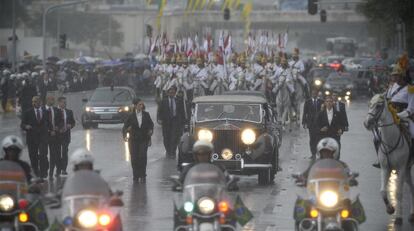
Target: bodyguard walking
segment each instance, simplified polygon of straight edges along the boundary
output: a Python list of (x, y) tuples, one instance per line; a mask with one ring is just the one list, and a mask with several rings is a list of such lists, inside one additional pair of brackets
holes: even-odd
[(55, 105), (55, 100), (54, 96), (48, 95), (46, 98), (46, 104), (44, 108), (48, 115), (49, 121), (48, 143), (49, 151), (49, 179), (53, 178), (53, 173), (56, 168), (56, 177), (59, 177), (60, 173), (60, 169), (59, 165), (61, 161), (60, 159), (59, 144), (58, 134), (59, 130), (58, 129), (59, 121), (62, 119), (60, 115), (59, 110)]
[(317, 144), (319, 140), (319, 130), (317, 126), (316, 121), (317, 116), (320, 111), (323, 104), (323, 101), (319, 98), (318, 97), (318, 90), (314, 89), (312, 92), (312, 96), (304, 103), (303, 113), (302, 124), (304, 128), (309, 130), (309, 142), (311, 153), (311, 159), (315, 159), (316, 154), (317, 150), (316, 151)]
[(66, 108), (66, 97), (58, 97), (58, 104), (60, 116), (60, 121), (58, 127), (58, 137), (59, 141), (58, 148), (58, 153), (59, 153), (58, 157), (60, 160), (60, 164), (58, 164), (59, 168), (57, 172), (63, 175), (67, 175), (66, 171), (68, 163), (68, 147), (71, 141), (71, 129), (75, 127), (75, 121), (73, 111)]
[(175, 157), (179, 139), (185, 124), (185, 116), (184, 103), (181, 97), (176, 97), (177, 87), (173, 86), (168, 89), (167, 93), (167, 97), (162, 100), (160, 107), (160, 118), (162, 122), (162, 127), (163, 141), (167, 156), (171, 157)]
[(154, 125), (149, 113), (144, 110), (145, 108), (144, 102), (140, 99), (134, 99), (133, 103), (134, 105), (134, 110), (128, 117), (125, 121), (122, 131), (124, 140), (128, 141), (132, 169), (133, 171), (133, 181), (137, 182), (146, 183), (146, 177), (147, 153), (148, 148), (151, 144), (151, 137), (153, 133), (153, 129)]
[(32, 99), (32, 105), (33, 107), (29, 109), (22, 113), (21, 128), (26, 131), (26, 141), (28, 148), (29, 156), (32, 168), (36, 176), (42, 178), (46, 178), (48, 169), (47, 149), (48, 131), (50, 130), (48, 114), (42, 109), (41, 105), (41, 101), (39, 96), (34, 96)]

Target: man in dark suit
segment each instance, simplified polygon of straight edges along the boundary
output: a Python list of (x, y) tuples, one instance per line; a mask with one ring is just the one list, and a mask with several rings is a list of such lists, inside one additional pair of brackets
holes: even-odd
[(342, 101), (338, 100), (338, 95), (335, 93), (332, 94), (335, 109), (339, 112), (340, 116), (341, 114), (342, 123), (344, 127), (344, 131), (348, 131), (349, 125), (346, 110), (346, 105)]
[(48, 166), (47, 151), (47, 146), (48, 132), (50, 128), (49, 123), (48, 113), (43, 110), (41, 106), (41, 101), (39, 96), (34, 96), (32, 99), (32, 108), (25, 111), (22, 114), (21, 128), (26, 131), (26, 141), (28, 148), (29, 156), (32, 168), (36, 176), (43, 178), (47, 177)]
[(167, 93), (167, 97), (163, 99), (160, 105), (159, 111), (160, 119), (162, 123), (162, 128), (164, 147), (165, 147), (167, 156), (171, 157), (175, 157), (179, 139), (182, 133), (185, 123), (185, 116), (184, 103), (182, 98), (176, 97), (176, 93), (177, 89), (174, 85), (168, 89)]
[(133, 172), (133, 181), (137, 182), (146, 183), (146, 178), (147, 152), (148, 148), (151, 144), (151, 137), (153, 133), (153, 129), (154, 125), (149, 113), (144, 110), (145, 106), (143, 101), (139, 99), (134, 99), (134, 110), (128, 117), (125, 121), (122, 131), (124, 139), (128, 141), (131, 160), (131, 164)]
[(66, 108), (66, 97), (58, 97), (58, 107), (60, 115), (60, 119), (58, 127), (58, 131), (59, 149), (59, 154), (60, 164), (58, 164), (59, 169), (56, 171), (63, 175), (67, 175), (66, 169), (68, 164), (68, 147), (71, 141), (71, 130), (75, 125), (75, 121), (74, 116), (72, 111)]
[(304, 128), (309, 130), (309, 137), (310, 141), (309, 142), (311, 153), (311, 158), (314, 159), (316, 154), (316, 147), (319, 140), (319, 129), (317, 128), (316, 119), (318, 114), (321, 110), (322, 104), (323, 106), (323, 101), (319, 98), (318, 97), (318, 93), (319, 93), (317, 89), (312, 90), (312, 97), (305, 101), (304, 105), (303, 112), (302, 124)]
[(60, 173), (60, 169), (59, 165), (61, 161), (60, 158), (59, 144), (58, 133), (59, 132), (58, 127), (59, 123), (62, 119), (58, 108), (54, 106), (55, 102), (55, 98), (49, 94), (46, 98), (46, 104), (44, 107), (45, 112), (47, 112), (49, 120), (49, 130), (48, 135), (49, 157), (49, 179), (53, 178), (53, 172), (56, 167), (56, 177), (59, 177)]
[(338, 143), (339, 147), (339, 152), (340, 148), (340, 136), (341, 136), (343, 132), (344, 126), (342, 122), (341, 116), (337, 110), (333, 107), (333, 100), (331, 96), (327, 96), (325, 99), (324, 107), (322, 111), (318, 113), (317, 122), (317, 127), (320, 133), (320, 139), (328, 137), (334, 138)]

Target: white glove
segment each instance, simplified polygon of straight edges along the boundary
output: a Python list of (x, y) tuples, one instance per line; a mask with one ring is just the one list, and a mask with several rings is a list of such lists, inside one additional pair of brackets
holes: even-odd
[(397, 113), (397, 116), (400, 118), (405, 118), (409, 117), (409, 112), (405, 110), (399, 113)]

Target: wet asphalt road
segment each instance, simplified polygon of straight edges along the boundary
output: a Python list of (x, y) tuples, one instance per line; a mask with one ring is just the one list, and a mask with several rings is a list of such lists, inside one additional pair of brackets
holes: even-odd
[[(172, 183), (168, 179), (170, 175), (176, 174), (176, 161), (165, 157), (165, 153), (162, 143), (161, 127), (157, 124), (153, 135), (152, 144), (148, 152), (147, 184), (133, 184), (132, 176), (126, 144), (122, 141), (121, 130), (122, 125), (100, 125), (98, 129), (83, 130), (80, 124), (80, 114), (82, 110), (82, 104), (81, 99), (87, 97), (90, 93), (82, 93), (68, 94), (68, 107), (74, 110), (78, 124), (72, 132), (72, 142), (69, 147), (71, 152), (78, 147), (88, 147), (94, 153), (96, 161), (95, 167), (101, 170), (101, 174), (109, 183), (113, 190), (120, 190), (124, 192), (123, 198), (125, 205), (122, 214), (124, 230), (172, 230), (173, 221), (172, 216), (173, 206), (172, 199), (176, 193), (170, 191)], [(296, 172), (301, 171), (308, 165), (310, 153), (308, 145), (308, 132), (301, 128), (290, 133), (285, 131), (280, 152), (281, 166), (283, 170), (277, 174), (274, 184), (269, 186), (258, 186), (256, 176), (242, 177), (239, 184), (240, 190), (232, 195), (239, 194), (247, 206), (254, 213), (254, 219), (241, 230), (257, 230), (276, 231), (294, 230), (292, 217), (294, 202), (298, 194), (304, 194), (303, 189), (296, 187), (290, 175)], [(361, 124), (367, 111), (367, 99), (360, 99), (347, 106), (350, 130), (342, 136), (342, 144), (341, 159), (350, 165), (351, 169), (360, 173), (359, 186), (353, 189), (355, 194), (359, 194), (367, 215), (367, 221), (361, 226), (361, 230), (370, 231), (401, 230), (408, 231), (414, 229), (407, 221), (409, 210), (409, 198), (406, 188), (404, 195), (404, 224), (402, 228), (396, 229), (392, 224), (392, 218), (387, 215), (379, 193), (380, 181), (380, 171), (370, 166), (376, 158), (373, 146), (371, 133), (365, 130)], [(18, 127), (20, 121), (15, 114), (6, 114), (0, 113), (0, 139), (9, 134), (20, 134)], [(156, 106), (152, 97), (143, 97), (147, 109), (155, 122), (155, 114)], [(26, 150), (22, 157), (28, 161)], [(58, 211), (51, 211), (51, 215), (58, 214)]]

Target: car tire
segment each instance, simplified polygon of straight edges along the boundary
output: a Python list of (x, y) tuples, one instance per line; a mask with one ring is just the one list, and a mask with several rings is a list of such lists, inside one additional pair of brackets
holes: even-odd
[(259, 185), (268, 185), (271, 181), (271, 176), (272, 172), (273, 172), (271, 168), (263, 170), (261, 170), (259, 172), (258, 177), (258, 181)]

